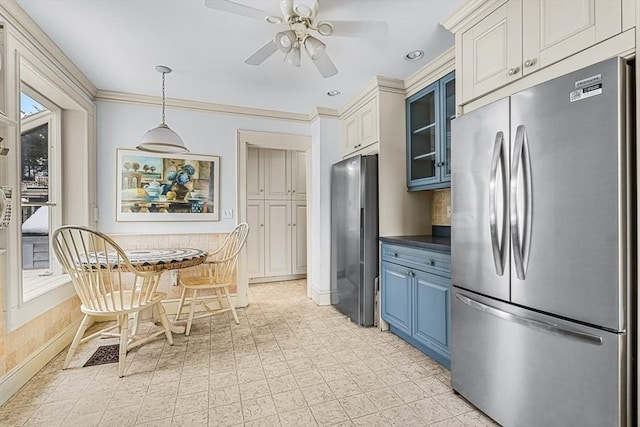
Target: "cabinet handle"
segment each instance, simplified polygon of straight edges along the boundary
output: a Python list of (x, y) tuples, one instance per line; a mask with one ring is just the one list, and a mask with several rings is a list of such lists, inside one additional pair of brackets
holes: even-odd
[(393, 256), (396, 257), (399, 255), (397, 253), (393, 253)]
[(514, 75), (520, 71), (520, 67), (515, 67), (508, 70), (508, 75)]
[(295, 193), (297, 191), (293, 190), (292, 193)]
[(537, 63), (537, 59), (535, 58), (531, 59), (529, 59), (524, 62), (524, 66), (526, 67), (530, 67), (536, 64)]
[(264, 224), (260, 224), (261, 227), (264, 227)]
[(258, 190), (261, 192), (263, 192), (263, 189)]
[(435, 266), (435, 261), (433, 260), (429, 260), (428, 264), (432, 266)]
[(295, 227), (296, 225), (294, 222), (293, 226)]
[(287, 190), (287, 193), (291, 193), (291, 190)]

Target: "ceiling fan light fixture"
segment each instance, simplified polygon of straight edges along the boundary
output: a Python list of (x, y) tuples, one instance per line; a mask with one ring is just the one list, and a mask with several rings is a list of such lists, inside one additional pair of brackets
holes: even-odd
[(411, 61), (415, 61), (420, 59), (425, 56), (424, 55), (424, 51), (420, 50), (413, 50), (405, 55), (405, 60)]
[(318, 4), (316, 0), (297, 0), (296, 4), (293, 6), (293, 10), (299, 17), (304, 18), (312, 18), (317, 14), (318, 10)]
[(324, 21), (320, 21), (322, 22), (317, 23), (317, 32), (323, 36), (329, 36), (334, 33), (334, 28), (332, 24), (330, 22)]
[(180, 136), (166, 125), (165, 120), (165, 75), (172, 72), (171, 68), (159, 65), (154, 68), (162, 74), (162, 122), (156, 127), (146, 132), (137, 148), (138, 150), (156, 153), (170, 153), (172, 154), (189, 152)]
[(316, 60), (325, 52), (326, 46), (323, 42), (316, 38), (312, 36), (307, 36), (304, 42), (305, 49), (312, 60)]
[(293, 30), (288, 30), (277, 33), (274, 39), (274, 41), (279, 50), (284, 53), (289, 53), (292, 49), (294, 45), (297, 41), (297, 36)]
[(265, 21), (268, 23), (273, 24), (279, 24), (283, 23), (283, 18), (278, 16), (270, 15), (265, 17)]
[(284, 62), (295, 67), (300, 67), (301, 63), (301, 51), (299, 43), (296, 42), (293, 46), (291, 50), (285, 55)]

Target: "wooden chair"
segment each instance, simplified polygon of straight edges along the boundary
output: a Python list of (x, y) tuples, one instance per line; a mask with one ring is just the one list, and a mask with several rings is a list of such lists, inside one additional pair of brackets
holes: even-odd
[[(159, 335), (164, 333), (170, 345), (174, 345), (169, 323), (161, 303), (166, 294), (157, 291), (161, 271), (139, 271), (131, 263), (122, 249), (110, 238), (102, 233), (80, 226), (63, 226), (54, 232), (52, 242), (56, 256), (71, 278), (76, 292), (79, 296), (84, 317), (78, 329), (64, 362), (63, 369), (67, 368), (79, 344), (100, 335), (120, 338), (119, 349), (119, 377), (124, 377), (125, 361), (127, 351), (145, 343)], [(164, 329), (145, 336), (135, 336), (135, 330), (138, 312), (147, 308), (152, 308), (154, 319), (159, 319)], [(117, 323), (87, 337), (82, 338), (93, 317), (116, 316)], [(134, 322), (128, 321), (131, 313), (134, 317)], [(108, 332), (117, 328), (119, 332)], [(134, 334), (129, 333), (130, 329), (134, 330)]]
[[(231, 311), (236, 324), (239, 324), (236, 310), (230, 299), (229, 287), (231, 283), (240, 251), (244, 245), (249, 231), (249, 224), (241, 223), (227, 236), (219, 249), (209, 255), (208, 259), (201, 265), (194, 268), (189, 275), (181, 272), (179, 278), (179, 282), (183, 287), (177, 313), (174, 322), (181, 321), (182, 309), (188, 307), (186, 330), (185, 334), (189, 336), (193, 320), (195, 319)], [(198, 297), (198, 291), (206, 289), (215, 289), (215, 295)], [(218, 308), (212, 309), (204, 302), (211, 299), (217, 300)], [(202, 306), (205, 311), (195, 316), (196, 306)], [(186, 296), (188, 288), (192, 291), (191, 299), (185, 303)], [(226, 300), (226, 304), (223, 304), (223, 296)]]

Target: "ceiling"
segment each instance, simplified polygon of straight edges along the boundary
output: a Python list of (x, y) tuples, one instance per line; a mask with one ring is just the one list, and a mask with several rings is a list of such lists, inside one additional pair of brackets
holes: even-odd
[[(340, 108), (376, 75), (404, 79), (455, 44), (453, 36), (439, 24), (463, 4), (465, 0), (320, 0), (319, 18), (323, 19), (387, 21), (390, 32), (380, 40), (319, 36), (327, 45), (326, 51), (340, 72), (331, 78), (322, 78), (309, 58), (303, 52), (301, 68), (295, 68), (283, 62), (283, 53), (277, 52), (259, 66), (245, 65), (244, 60), (274, 37), (278, 26), (248, 18), (206, 8), (202, 0), (15, 0), (20, 5), (98, 89), (119, 92), (158, 96), (161, 92), (161, 75), (153, 68), (160, 64), (170, 66), (174, 71), (166, 77), (166, 97), (309, 114), (316, 107)], [(280, 0), (234, 0), (279, 15)], [(422, 60), (411, 62), (404, 60), (404, 55), (413, 49), (422, 49), (426, 54)], [(330, 97), (325, 93), (334, 89), (341, 91), (342, 96)]]

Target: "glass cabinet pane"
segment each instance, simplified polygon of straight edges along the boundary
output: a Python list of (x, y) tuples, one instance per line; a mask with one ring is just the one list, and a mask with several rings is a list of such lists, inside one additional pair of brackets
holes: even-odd
[(436, 112), (437, 104), (437, 92), (435, 88), (410, 104), (410, 107), (410, 175), (410, 180), (412, 181), (436, 176), (437, 128), (436, 122), (437, 116)]

